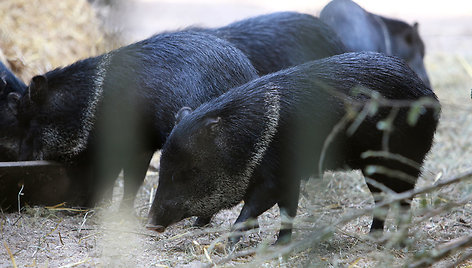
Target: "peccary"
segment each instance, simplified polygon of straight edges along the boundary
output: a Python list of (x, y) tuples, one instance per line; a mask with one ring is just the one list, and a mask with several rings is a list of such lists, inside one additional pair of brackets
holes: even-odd
[(423, 61), (425, 53), (425, 47), (418, 31), (418, 23), (414, 23), (413, 26), (399, 20), (382, 17), (368, 12), (351, 0), (333, 0), (322, 9), (320, 16), (320, 20), (327, 24), (335, 31), (346, 46), (349, 51), (375, 51), (403, 58), (408, 64), (419, 76), (427, 86), (431, 86), (429, 80)]
[[(147, 228), (161, 232), (169, 225), (189, 216), (208, 218), (223, 208), (229, 208), (244, 200), (244, 205), (236, 223), (242, 223), (257, 217), (277, 203), (282, 215), (294, 217), (297, 210), (300, 181), (314, 175), (322, 174), (324, 170), (361, 169), (364, 175), (389, 187), (397, 193), (412, 189), (420, 173), (421, 165), (432, 143), (439, 116), (439, 103), (435, 95), (402, 60), (375, 52), (359, 52), (343, 54), (311, 62), (270, 74), (233, 89), (190, 112), (189, 108), (182, 109), (178, 117), (182, 118), (173, 129), (161, 152), (158, 188), (149, 215)], [(411, 105), (418, 100), (427, 101), (432, 105), (422, 105), (417, 120), (407, 121), (411, 110), (405, 103)], [(292, 225), (289, 221), (282, 225), (278, 241), (290, 241)], [(362, 110), (376, 97), (378, 106), (376, 113), (362, 117)], [(368, 94), (351, 94), (351, 89), (371, 89), (373, 97)], [(383, 218), (374, 218), (372, 229), (383, 228)], [(372, 192), (379, 192), (378, 188), (368, 185)], [(393, 106), (385, 105), (385, 101), (393, 102)], [(358, 111), (359, 116), (353, 116), (354, 111)]]
[(17, 77), (13, 74), (11, 70), (6, 67), (4, 63), (0, 62), (0, 86), (2, 89), (2, 93), (1, 97), (5, 97), (8, 93), (12, 92), (16, 92), (20, 94), (21, 94), (26, 91), (27, 86)]
[(235, 22), (223, 27), (212, 29), (194, 28), (192, 29), (211, 33), (232, 43), (246, 54), (260, 75), (264, 75), (313, 60), (347, 52), (346, 48), (335, 32), (317, 18), (311, 15), (294, 12), (278, 12), (259, 16)]
[(21, 159), (35, 159), (54, 160), (64, 164), (72, 183), (70, 190), (70, 204), (89, 207), (95, 205), (104, 192), (110, 192), (114, 181), (122, 169), (124, 170), (124, 200), (131, 204), (144, 178), (153, 153), (161, 147), (175, 123), (174, 115), (182, 106), (197, 107), (202, 103), (216, 97), (228, 89), (245, 83), (257, 77), (256, 71), (244, 54), (228, 42), (209, 34), (189, 31), (163, 33), (99, 56), (82, 60), (63, 68), (59, 68), (37, 76), (33, 77), (27, 91), (19, 101), (10, 104), (17, 109), (19, 120), (24, 131), (21, 147)]
[(9, 105), (8, 99), (14, 100), (19, 98), (26, 90), (26, 85), (19, 79), (0, 61), (0, 161), (14, 161), (18, 159), (19, 141), (18, 139), (19, 135), (19, 127), (15, 112)]

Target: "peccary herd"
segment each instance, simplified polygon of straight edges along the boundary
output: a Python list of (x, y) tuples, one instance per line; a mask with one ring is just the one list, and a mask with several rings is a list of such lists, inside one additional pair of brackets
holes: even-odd
[[(256, 226), (248, 223), (276, 204), (283, 218), (294, 219), (297, 210), (301, 181), (320, 176), (326, 171), (359, 169), (367, 177), (397, 192), (412, 190), (420, 174), (422, 164), (432, 144), (440, 113), (440, 103), (431, 88), (423, 62), (424, 45), (418, 33), (418, 26), (371, 14), (350, 0), (333, 0), (321, 11), (320, 18), (295, 12), (281, 12), (250, 18), (219, 28), (189, 28), (155, 35), (142, 41), (35, 76), (27, 86), (1, 64), (0, 97), (0, 161), (52, 160), (63, 164), (71, 183), (66, 202), (71, 206), (92, 207), (102, 200), (110, 198), (115, 179), (123, 170), (124, 182), (124, 197), (120, 208), (131, 209), (154, 152), (161, 150), (158, 188), (149, 213), (147, 228), (161, 232), (170, 225), (188, 217), (197, 216), (195, 225), (204, 226), (222, 209), (230, 208), (244, 201), (244, 205), (233, 229), (242, 230)], [(277, 242), (291, 241), (292, 221), (283, 220)], [(384, 217), (373, 217), (372, 230), (383, 229)], [(367, 184), (372, 193), (381, 192), (379, 185)], [(410, 204), (407, 200), (401, 204), (407, 210)], [(231, 242), (236, 243), (240, 237), (233, 235)]]

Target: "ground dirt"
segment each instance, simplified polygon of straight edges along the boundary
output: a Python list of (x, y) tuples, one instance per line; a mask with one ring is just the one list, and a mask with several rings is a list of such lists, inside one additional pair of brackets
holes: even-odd
[[(469, 242), (469, 246), (457, 250), (435, 262), (432, 267), (472, 267), (472, 261), (466, 260), (472, 253), (470, 234), (472, 230), (472, 188), (470, 182), (460, 182), (426, 194), (419, 195), (413, 202), (413, 217), (405, 240), (394, 225), (402, 215), (392, 210), (389, 215), (387, 231), (374, 237), (367, 235), (371, 221), (371, 216), (352, 217), (352, 214), (373, 206), (373, 200), (359, 171), (326, 173), (322, 179), (312, 179), (304, 185), (295, 224), (294, 243), (286, 247), (273, 247), (280, 220), (276, 206), (259, 217), (260, 228), (247, 234), (233, 252), (226, 245), (226, 237), (242, 205), (218, 213), (206, 228), (192, 228), (193, 218), (184, 220), (170, 227), (163, 233), (159, 234), (145, 229), (146, 216), (158, 181), (157, 171), (159, 157), (157, 153), (135, 204), (135, 213), (117, 213), (122, 193), (122, 177), (117, 180), (113, 202), (90, 210), (78, 211), (68, 208), (24, 207), (20, 213), (0, 213), (0, 267), (122, 267), (201, 267), (206, 265), (269, 267), (392, 267), (417, 264), (429, 256), (441, 253), (441, 249), (453, 248), (460, 242)], [(427, 48), (426, 64), (434, 90), (442, 103), (442, 114), (434, 145), (424, 165), (424, 172), (417, 185), (418, 189), (437, 183), (472, 170), (472, 140), (472, 113), (471, 100), (472, 76), (472, 17), (450, 11), (444, 17), (435, 12), (424, 17), (409, 10), (407, 20), (411, 22), (416, 19), (420, 21), (421, 32)], [(294, 8), (289, 8), (286, 3), (266, 1), (256, 4), (249, 1), (214, 3), (210, 1), (195, 2), (177, 1), (136, 1), (136, 5), (117, 12), (101, 7), (100, 12), (104, 18), (114, 17), (108, 23), (108, 27), (118, 27), (125, 34), (127, 42), (145, 37), (152, 33), (196, 24), (211, 26), (222, 25), (236, 19), (276, 10), (288, 9), (316, 13), (322, 5), (294, 0)], [(398, 8), (393, 11), (384, 10), (383, 14), (397, 16), (401, 13)], [(395, 247), (391, 242), (401, 238), (405, 247)], [(349, 221), (335, 225), (341, 219), (349, 217)], [(301, 247), (292, 248), (297, 242)], [(376, 6), (377, 13), (383, 11)]]

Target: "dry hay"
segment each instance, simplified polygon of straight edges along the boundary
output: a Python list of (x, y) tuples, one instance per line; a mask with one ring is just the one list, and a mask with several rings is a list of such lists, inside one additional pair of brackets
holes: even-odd
[(66, 65), (80, 59), (100, 54), (112, 46), (101, 27), (101, 23), (87, 0), (1, 0), (0, 5), (0, 59), (8, 65), (22, 80), (27, 82), (33, 75), (43, 73), (53, 68)]

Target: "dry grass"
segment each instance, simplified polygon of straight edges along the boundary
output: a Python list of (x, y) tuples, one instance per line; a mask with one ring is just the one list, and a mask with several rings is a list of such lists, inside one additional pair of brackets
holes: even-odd
[(86, 0), (53, 0), (49, 1), (33, 0), (5, 0), (0, 2), (0, 45), (1, 51), (0, 60), (7, 63), (20, 78), (27, 82), (33, 75), (42, 73), (56, 67), (72, 63), (79, 59), (88, 57), (102, 53), (114, 45), (115, 40), (111, 39), (102, 31), (101, 24), (92, 8)]
[[(117, 205), (122, 193), (122, 179), (118, 180), (115, 190), (115, 202), (87, 211), (61, 210), (57, 208), (24, 208), (22, 213), (0, 214), (0, 266), (41, 267), (195, 267), (216, 264), (223, 266), (244, 265), (256, 267), (336, 267), (340, 266), (353, 267), (400, 266), (420, 262), (437, 248), (455, 246), (464, 239), (470, 239), (472, 208), (470, 183), (464, 182), (445, 187), (438, 191), (420, 195), (415, 199), (413, 207), (413, 222), (409, 227), (410, 238), (406, 241), (407, 247), (399, 249), (389, 247), (388, 241), (396, 236), (394, 224), (399, 215), (390, 212), (388, 231), (374, 239), (367, 234), (371, 220), (370, 216), (355, 217), (346, 223), (334, 226), (334, 222), (373, 205), (373, 200), (359, 172), (327, 173), (322, 180), (310, 180), (304, 187), (295, 224), (294, 243), (312, 238), (311, 246), (299, 249), (291, 254), (279, 255), (285, 248), (275, 249), (267, 245), (274, 243), (279, 223), (278, 210), (274, 207), (259, 218), (260, 228), (245, 236), (234, 253), (225, 248), (225, 238), (241, 206), (218, 213), (208, 228), (193, 228), (191, 218), (169, 227), (162, 235), (144, 229), (150, 197), (157, 184), (157, 172), (149, 171), (136, 203), (136, 218), (133, 214), (116, 215)], [(0, 46), (13, 69), (25, 80), (52, 67), (68, 64), (78, 59), (97, 54), (107, 49), (110, 44), (86, 1), (36, 1), (0, 1), (1, 36)], [(468, 70), (472, 57), (454, 54), (450, 52), (438, 53), (428, 56), (426, 63), (436, 92), (443, 104), (443, 112), (433, 148), (426, 161), (423, 175), (417, 186), (421, 188), (471, 169), (472, 110), (469, 106), (472, 75)], [(470, 248), (462, 248), (435, 262), (433, 268), (457, 264), (472, 252)], [(325, 226), (334, 227), (335, 231), (319, 237)], [(472, 262), (466, 260), (461, 267), (471, 267)], [(152, 164), (158, 167), (158, 154)]]

